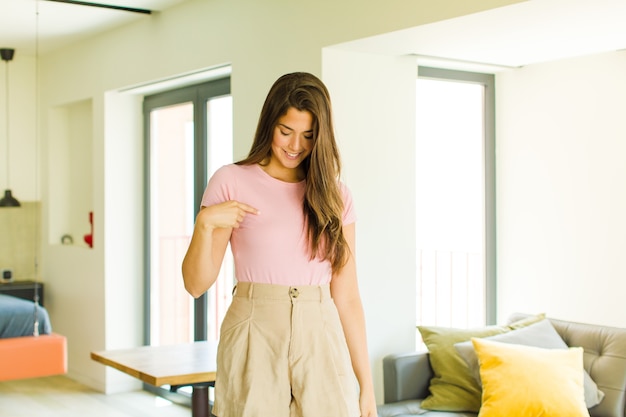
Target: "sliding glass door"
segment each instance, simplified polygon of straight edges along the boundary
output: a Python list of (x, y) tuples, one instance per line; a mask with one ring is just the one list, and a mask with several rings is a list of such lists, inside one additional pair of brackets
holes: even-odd
[(187, 249), (203, 192), (209, 177), (218, 167), (232, 161), (232, 107), (229, 79), (221, 79), (200, 85), (187, 87), (146, 97), (144, 101), (144, 109), (146, 140), (146, 192), (145, 327), (145, 344), (150, 345), (164, 345), (211, 339), (215, 338), (223, 312), (230, 301), (229, 297), (232, 280), (232, 268), (230, 259), (226, 258), (220, 279), (208, 293), (195, 300), (184, 290), (181, 269), (182, 261)]

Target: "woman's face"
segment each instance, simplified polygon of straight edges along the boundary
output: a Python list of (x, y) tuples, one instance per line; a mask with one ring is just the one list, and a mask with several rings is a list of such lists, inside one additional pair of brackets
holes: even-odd
[(313, 119), (311, 113), (307, 111), (300, 111), (292, 107), (288, 109), (287, 113), (279, 118), (273, 133), (271, 160), (265, 168), (270, 175), (278, 179), (289, 182), (296, 182), (304, 179), (304, 172), (298, 169), (303, 160), (310, 155), (314, 144), (312, 126)]

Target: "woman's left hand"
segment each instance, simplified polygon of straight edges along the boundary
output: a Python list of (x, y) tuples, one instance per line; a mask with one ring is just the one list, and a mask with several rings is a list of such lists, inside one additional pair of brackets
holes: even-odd
[(361, 417), (378, 417), (376, 403), (375, 399), (373, 395), (363, 395), (363, 393), (360, 397), (360, 405)]

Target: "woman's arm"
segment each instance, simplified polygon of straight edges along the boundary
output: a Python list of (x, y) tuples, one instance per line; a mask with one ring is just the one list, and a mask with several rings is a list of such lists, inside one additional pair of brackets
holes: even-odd
[(222, 203), (202, 208), (197, 216), (190, 244), (182, 264), (182, 271), (185, 288), (194, 298), (200, 297), (212, 286), (218, 275), (233, 228), (237, 228), (247, 213), (258, 214), (257, 210), (246, 204), (235, 201), (229, 201)]
[(377, 417), (376, 405), (369, 357), (368, 353), (364, 313), (358, 287), (355, 257), (355, 223), (344, 226), (344, 235), (350, 249), (350, 254), (347, 264), (331, 279), (331, 294), (337, 307), (351, 357), (352, 366), (360, 386), (360, 408), (362, 417)]

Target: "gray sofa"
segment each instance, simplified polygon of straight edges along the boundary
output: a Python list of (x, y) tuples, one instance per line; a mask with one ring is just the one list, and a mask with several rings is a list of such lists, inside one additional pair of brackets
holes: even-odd
[[(626, 329), (570, 322), (548, 318), (568, 346), (580, 346), (584, 348), (584, 367), (605, 395), (602, 402), (589, 410), (591, 417), (626, 417)], [(463, 413), (424, 410), (420, 406), (422, 400), (428, 396), (429, 383), (433, 375), (427, 352), (411, 352), (409, 353), (388, 355), (383, 360), (384, 392), (384, 404), (378, 407), (379, 417), (407, 417), (416, 416), (439, 417), (476, 417), (476, 413), (467, 412)], [(511, 322), (527, 315), (517, 314), (510, 318)]]

